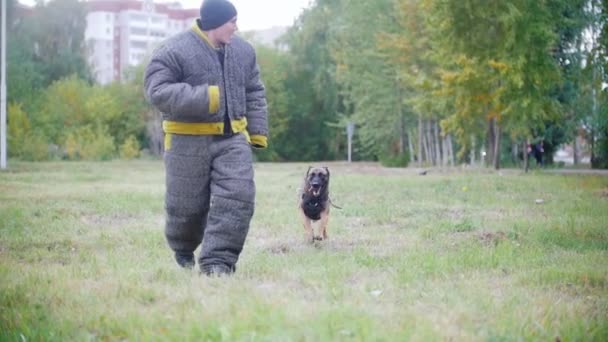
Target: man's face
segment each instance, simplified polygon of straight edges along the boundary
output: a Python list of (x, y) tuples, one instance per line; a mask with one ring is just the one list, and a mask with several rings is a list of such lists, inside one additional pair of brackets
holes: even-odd
[(238, 30), (237, 23), (237, 18), (236, 16), (221, 26), (215, 29), (215, 36), (219, 43), (225, 44), (229, 44), (234, 33)]

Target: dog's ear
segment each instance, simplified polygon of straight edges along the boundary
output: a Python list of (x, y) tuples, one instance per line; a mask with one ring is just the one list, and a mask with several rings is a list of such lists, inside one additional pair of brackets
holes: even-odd
[(328, 179), (330, 175), (330, 173), (328, 167), (323, 167), (325, 169)]
[(310, 172), (310, 171), (313, 167), (314, 166), (309, 166), (308, 171), (307, 169), (306, 176), (308, 176)]

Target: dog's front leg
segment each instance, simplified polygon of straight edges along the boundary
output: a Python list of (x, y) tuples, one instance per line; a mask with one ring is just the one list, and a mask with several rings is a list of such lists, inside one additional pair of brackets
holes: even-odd
[(314, 233), (311, 221), (305, 214), (303, 210), (300, 207), (299, 211), (302, 218), (306, 236), (307, 241), (311, 243), (314, 243)]
[(320, 224), (320, 233), (322, 237), (324, 240), (328, 238), (327, 229), (329, 217), (329, 208), (325, 209), (322, 213), (321, 211)]

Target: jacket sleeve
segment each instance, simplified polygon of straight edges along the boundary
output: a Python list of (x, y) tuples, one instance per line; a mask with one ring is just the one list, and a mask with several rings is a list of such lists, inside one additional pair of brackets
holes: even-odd
[(250, 135), (252, 146), (259, 148), (266, 148), (268, 145), (267, 139), (268, 135), (267, 106), (265, 91), (265, 88), (260, 78), (260, 71), (255, 58), (254, 58), (247, 82), (245, 92), (246, 90), (246, 107), (248, 127), (248, 131)]
[(165, 47), (161, 47), (154, 54), (150, 62), (145, 69), (144, 78), (145, 95), (149, 102), (162, 112), (171, 120), (180, 121), (184, 120), (189, 121), (195, 120), (203, 115), (217, 113), (219, 109), (219, 87), (206, 84), (194, 86), (181, 81), (183, 77), (180, 63), (177, 56)]

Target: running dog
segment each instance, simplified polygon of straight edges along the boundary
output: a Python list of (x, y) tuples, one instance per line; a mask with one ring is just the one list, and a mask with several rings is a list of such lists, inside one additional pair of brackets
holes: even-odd
[[(304, 183), (299, 201), (299, 211), (303, 220), (307, 240), (312, 243), (316, 240), (323, 240), (328, 238), (327, 229), (331, 202), (329, 196), (329, 185), (330, 173), (328, 167), (314, 167), (310, 166), (304, 179)], [(319, 232), (320, 236), (315, 236), (312, 223), (318, 221), (320, 222), (319, 227)]]

